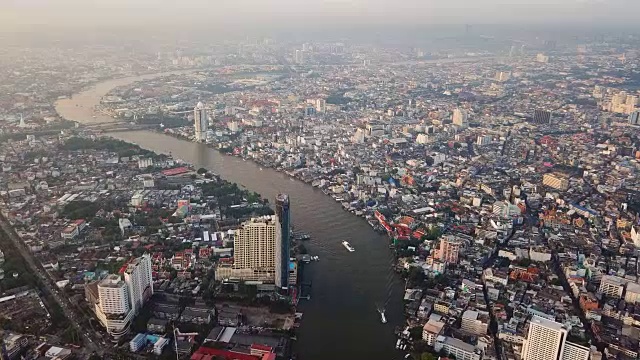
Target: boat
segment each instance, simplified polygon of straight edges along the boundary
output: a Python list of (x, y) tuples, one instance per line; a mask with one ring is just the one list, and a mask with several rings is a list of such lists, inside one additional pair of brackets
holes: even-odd
[(383, 324), (387, 323), (387, 320), (385, 314), (385, 310), (383, 309), (378, 309), (378, 311), (381, 317), (381, 321)]
[(345, 241), (343, 241), (342, 244), (349, 252), (354, 252), (355, 250), (356, 249), (352, 247), (349, 242)]

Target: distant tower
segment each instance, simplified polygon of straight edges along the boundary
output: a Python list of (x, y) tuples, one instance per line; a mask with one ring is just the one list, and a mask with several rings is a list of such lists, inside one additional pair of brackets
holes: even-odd
[(276, 286), (282, 289), (288, 289), (289, 281), (290, 247), (290, 234), (291, 230), (290, 217), (290, 207), (289, 196), (286, 194), (278, 194), (276, 198), (275, 211), (277, 220), (276, 229), (275, 263), (276, 267), (275, 275), (275, 282)]
[(515, 54), (516, 50), (516, 46), (514, 45), (512, 45), (509, 52), (509, 57), (513, 57)]
[(467, 111), (461, 110), (463, 109), (455, 108), (453, 112), (452, 120), (453, 124), (461, 127), (465, 127), (467, 124), (468, 116), (466, 112)]
[(303, 64), (305, 60), (305, 53), (307, 53), (303, 50), (297, 49), (295, 52), (295, 63), (299, 64)]
[(198, 141), (202, 141), (206, 140), (207, 136), (208, 126), (208, 119), (206, 110), (202, 102), (198, 102), (198, 103), (194, 109), (194, 117), (195, 139)]
[(472, 29), (472, 25), (466, 24), (465, 27), (465, 33), (468, 37), (471, 33)]
[(26, 127), (26, 123), (25, 122), (22, 114), (20, 114), (20, 118), (19, 127), (23, 128)]

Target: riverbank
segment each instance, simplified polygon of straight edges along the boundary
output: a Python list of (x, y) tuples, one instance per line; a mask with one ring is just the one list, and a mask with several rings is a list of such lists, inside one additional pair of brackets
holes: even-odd
[[(294, 171), (288, 170), (283, 167), (274, 167), (272, 163), (255, 158), (243, 156), (240, 154), (235, 154), (227, 149), (216, 148), (213, 144), (203, 144), (224, 156), (228, 156), (241, 159), (244, 161), (250, 161), (254, 164), (264, 168), (270, 168), (276, 171), (287, 175), (293, 180), (297, 180), (306, 184), (314, 188), (321, 189), (323, 193), (341, 205), (344, 210), (356, 216), (364, 219), (371, 226), (373, 230), (379, 233), (388, 235), (392, 242), (393, 236), (385, 230), (384, 226), (377, 220), (373, 210), (369, 211), (365, 209), (359, 209), (353, 206), (343, 198), (336, 194), (332, 194), (327, 188), (322, 186), (318, 183), (314, 183), (314, 179), (306, 178)], [(193, 140), (180, 134), (158, 129), (155, 131), (164, 135), (173, 137), (180, 140), (193, 142)]]

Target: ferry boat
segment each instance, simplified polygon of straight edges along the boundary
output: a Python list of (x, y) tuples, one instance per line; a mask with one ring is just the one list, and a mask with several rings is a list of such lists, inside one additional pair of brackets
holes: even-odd
[(379, 314), (380, 312), (381, 319), (381, 323), (385, 324), (386, 322), (387, 324), (387, 320), (385, 314), (385, 310), (378, 310)]
[(352, 247), (349, 242), (345, 241), (343, 241), (342, 244), (349, 252), (354, 252), (355, 250), (356, 249)]

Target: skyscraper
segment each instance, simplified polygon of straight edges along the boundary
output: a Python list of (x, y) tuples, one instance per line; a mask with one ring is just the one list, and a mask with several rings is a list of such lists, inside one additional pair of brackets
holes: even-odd
[(524, 344), (522, 352), (523, 360), (559, 360), (562, 348), (564, 344), (567, 335), (567, 331), (561, 324), (536, 316), (530, 320), (527, 338)]
[(249, 268), (259, 272), (273, 273), (275, 265), (276, 231), (277, 226), (274, 217), (266, 216), (267, 217), (256, 218), (246, 222), (236, 231), (234, 243), (234, 268), (241, 269), (245, 269)]
[(537, 316), (533, 316), (529, 324), (528, 334), (523, 346), (522, 353), (522, 360), (587, 360), (590, 352), (586, 347), (566, 341), (567, 334), (567, 330), (562, 324)]
[(127, 265), (122, 276), (115, 274), (108, 275), (105, 279), (86, 285), (86, 296), (92, 307), (98, 319), (110, 335), (117, 338), (129, 332), (130, 323), (153, 293), (153, 287), (151, 269), (151, 257), (146, 254), (134, 260)]
[(195, 139), (198, 141), (202, 141), (206, 140), (207, 136), (208, 126), (208, 121), (207, 112), (202, 102), (198, 102), (198, 103), (194, 109), (194, 117)]
[(152, 272), (152, 266), (150, 256), (146, 254), (141, 257), (137, 258), (128, 264), (124, 272), (124, 279), (129, 291), (131, 305), (136, 314), (140, 310), (145, 302), (153, 295)]
[(629, 116), (629, 123), (632, 125), (640, 125), (640, 111), (633, 111)]
[(275, 285), (283, 289), (288, 288), (289, 280), (290, 246), (290, 204), (288, 195), (284, 194), (279, 194), (276, 198), (276, 217), (278, 222), (276, 232), (276, 247), (275, 252), (276, 274)]
[(453, 116), (452, 118), (453, 124), (462, 127), (466, 126), (468, 117), (466, 111), (456, 108), (453, 112)]

